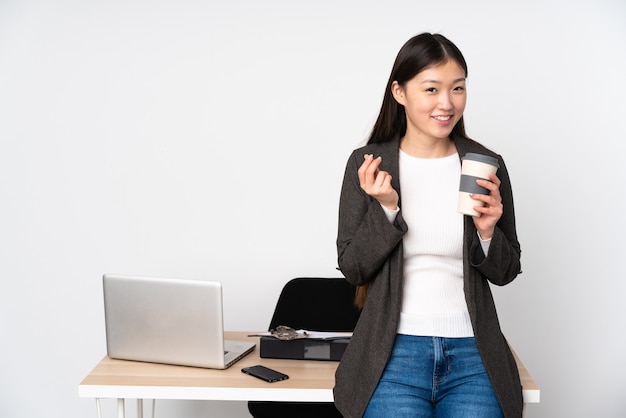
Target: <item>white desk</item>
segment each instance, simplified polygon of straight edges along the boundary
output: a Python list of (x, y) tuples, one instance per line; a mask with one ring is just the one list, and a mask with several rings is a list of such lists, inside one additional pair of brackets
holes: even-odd
[[(226, 370), (216, 370), (118, 360), (104, 357), (79, 385), (79, 398), (118, 398), (118, 414), (120, 418), (124, 417), (124, 399), (228, 400), (235, 401), (280, 401), (333, 402), (334, 375), (338, 362), (326, 361), (267, 359), (259, 357), (259, 339), (255, 338), (258, 348)], [(290, 378), (284, 381), (268, 383), (242, 373), (240, 368), (261, 364), (288, 374)], [(515, 355), (521, 378), (525, 403), (536, 403), (540, 401), (540, 390), (518, 357)], [(225, 337), (229, 339), (252, 340), (246, 336), (255, 332), (227, 332)], [(138, 402), (139, 417), (143, 412), (142, 402)]]

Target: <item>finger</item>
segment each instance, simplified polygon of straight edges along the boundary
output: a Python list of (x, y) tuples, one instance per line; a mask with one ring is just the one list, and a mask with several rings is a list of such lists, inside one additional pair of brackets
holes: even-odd
[(392, 176), (387, 172), (385, 172), (386, 175), (384, 181), (384, 187), (390, 189), (393, 187), (391, 186)]
[(499, 178), (494, 174), (489, 174), (489, 178), (492, 183), (496, 184), (496, 185), (498, 188), (501, 184), (501, 182)]
[(486, 204), (489, 202), (487, 201), (491, 199), (490, 195), (480, 194), (476, 193), (471, 195), (471, 198), (474, 200), (480, 201), (485, 203)]
[(360, 166), (359, 169), (359, 171), (364, 171), (371, 163), (372, 159), (373, 159), (371, 154), (364, 154), (364, 160)]
[(499, 187), (498, 184), (495, 183), (491, 181), (483, 179), (477, 179), (476, 181), (478, 185), (489, 190), (491, 192), (493, 192), (498, 191)]
[(378, 157), (374, 159), (372, 155), (370, 153), (370, 159), (371, 161), (366, 171), (371, 173), (375, 175), (378, 174), (379, 168), (380, 165), (382, 161), (382, 157)]
[(381, 191), (385, 189), (386, 186), (390, 186), (391, 182), (391, 175), (388, 173), (384, 171), (379, 171), (375, 177), (375, 181), (374, 186), (377, 190)]
[(494, 195), (494, 194), (485, 195), (481, 194), (473, 194), (471, 197), (472, 199), (483, 202), (486, 208), (501, 208), (502, 206), (501, 199), (499, 194)]
[(358, 170), (358, 175), (361, 186), (361, 187), (365, 187), (366, 181), (367, 171), (371, 164), (373, 159), (371, 154), (365, 154), (363, 163), (361, 165)]
[(382, 160), (380, 156), (379, 158), (371, 159), (369, 164), (365, 170), (365, 174), (366, 184), (369, 186), (373, 185), (375, 182), (379, 172), (379, 166)]
[(498, 184), (494, 183), (495, 182), (479, 179), (481, 180), (477, 180), (477, 184), (482, 187), (483, 187), (489, 191), (489, 192), (488, 196), (492, 197), (496, 201), (500, 202), (501, 201), (501, 197), (499, 189)]

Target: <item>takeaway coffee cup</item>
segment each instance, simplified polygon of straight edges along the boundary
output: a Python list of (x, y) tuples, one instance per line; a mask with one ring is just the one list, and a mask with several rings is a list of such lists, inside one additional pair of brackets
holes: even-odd
[(467, 153), (462, 159), (461, 177), (460, 182), (458, 205), (458, 212), (466, 215), (475, 216), (481, 215), (473, 209), (477, 206), (483, 206), (483, 202), (475, 200), (471, 198), (471, 194), (489, 194), (489, 190), (478, 185), (476, 179), (482, 179), (489, 180), (489, 174), (495, 174), (499, 166), (496, 158), (485, 155), (473, 153)]

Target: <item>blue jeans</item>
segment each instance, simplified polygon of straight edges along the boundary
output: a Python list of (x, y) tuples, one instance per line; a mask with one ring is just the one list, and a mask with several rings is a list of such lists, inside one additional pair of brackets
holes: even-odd
[(498, 401), (479, 354), (474, 338), (451, 338), (412, 336), (399, 334), (396, 338), (392, 353), (376, 389), (369, 402), (364, 418), (398, 417), (425, 418), (499, 418), (503, 417)]

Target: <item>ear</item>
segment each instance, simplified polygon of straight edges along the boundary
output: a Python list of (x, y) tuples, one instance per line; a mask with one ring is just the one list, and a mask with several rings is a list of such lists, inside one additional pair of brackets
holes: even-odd
[(397, 81), (393, 81), (391, 88), (391, 92), (395, 100), (400, 104), (404, 106), (405, 102), (405, 93), (404, 89)]

